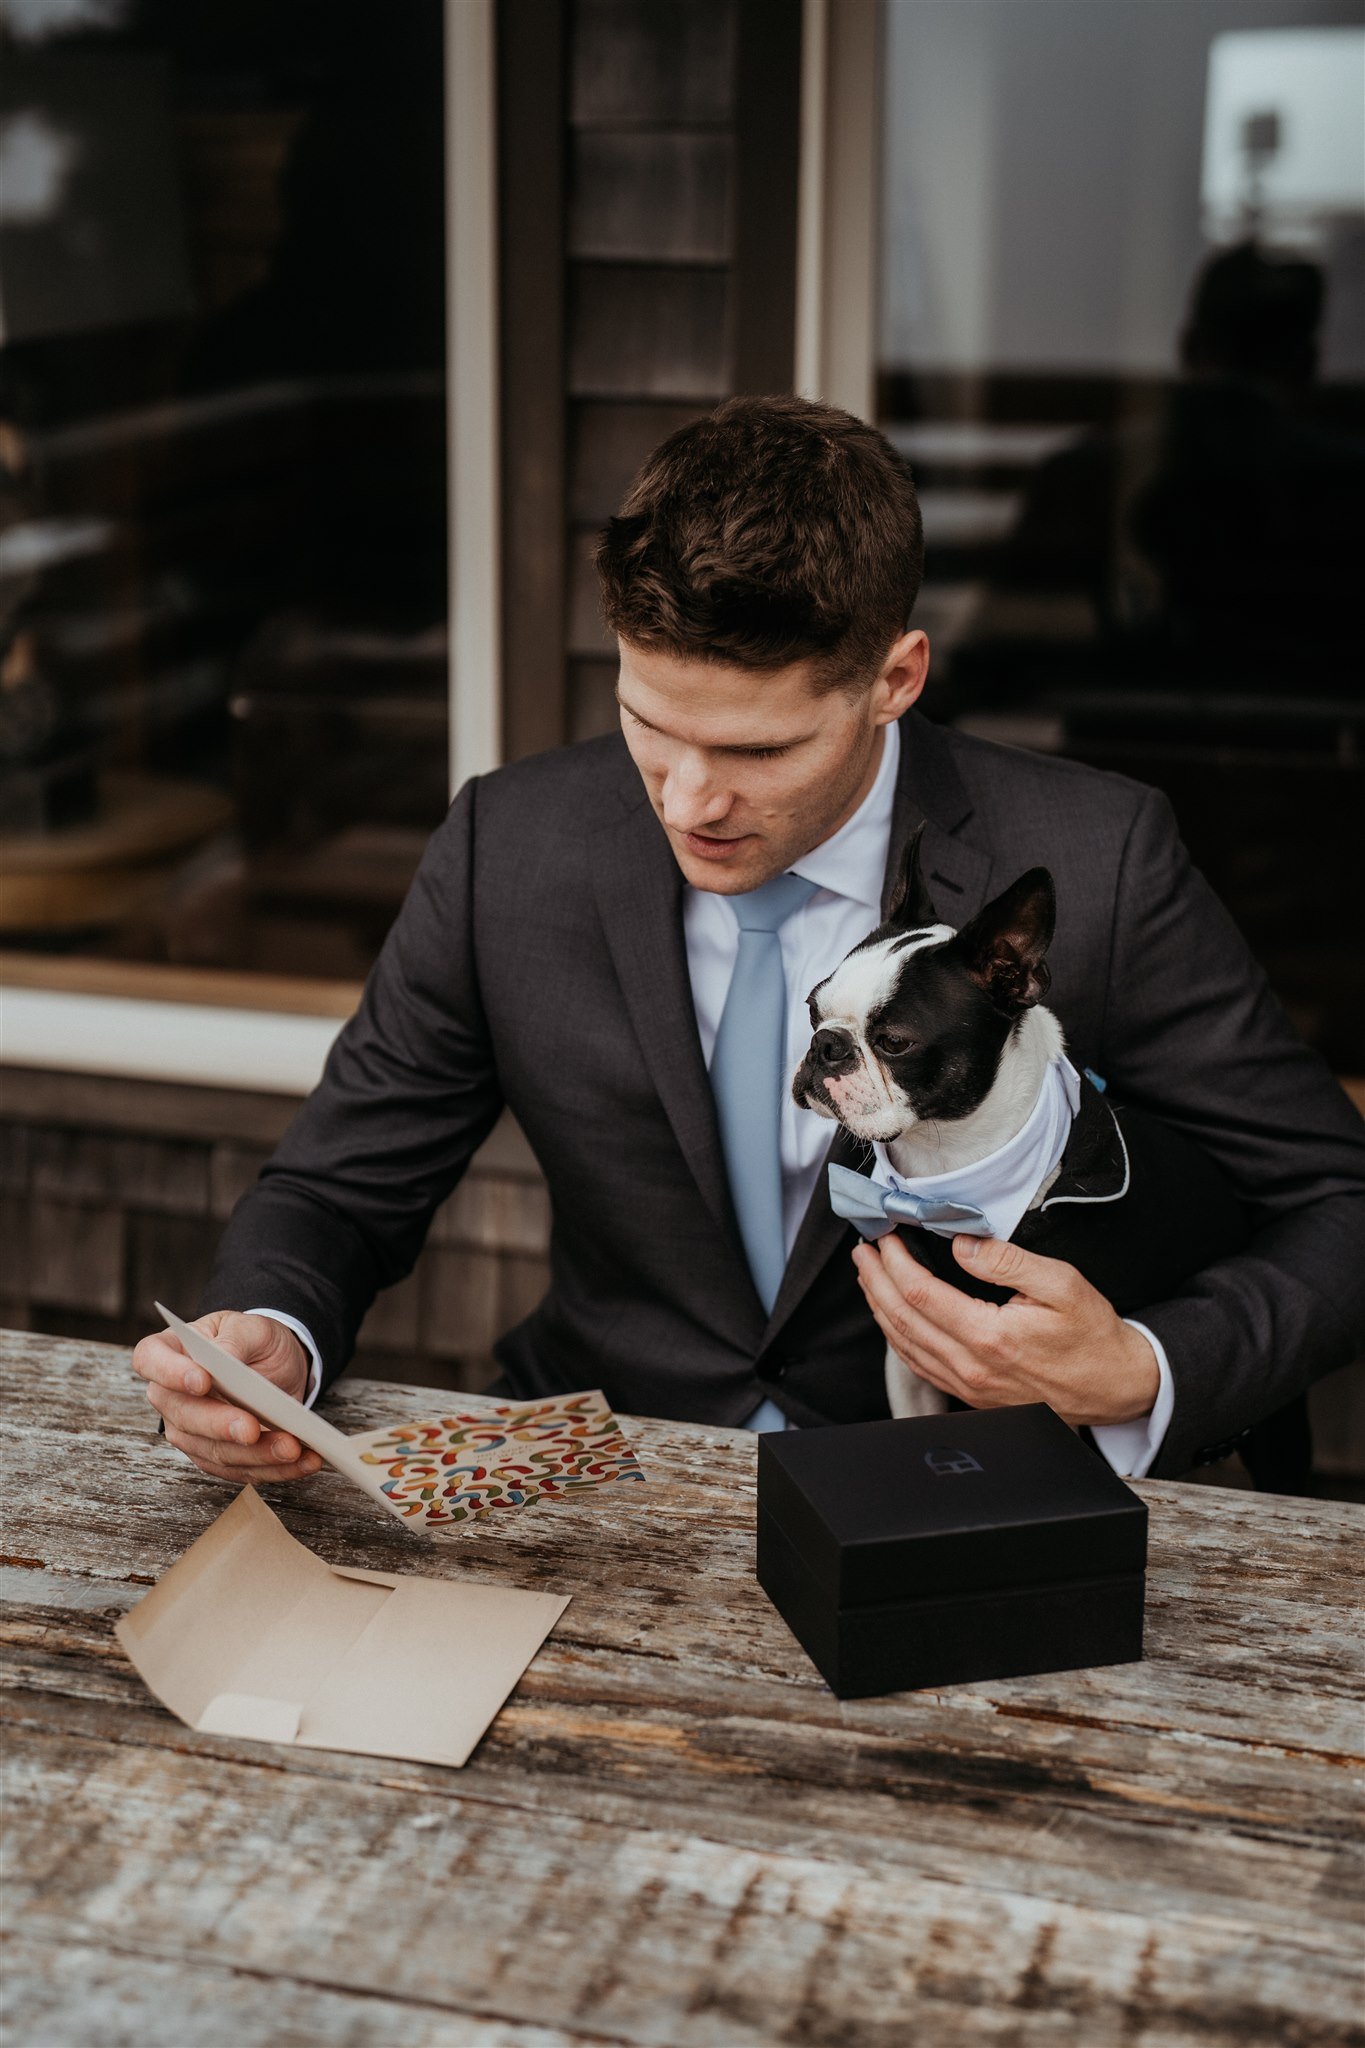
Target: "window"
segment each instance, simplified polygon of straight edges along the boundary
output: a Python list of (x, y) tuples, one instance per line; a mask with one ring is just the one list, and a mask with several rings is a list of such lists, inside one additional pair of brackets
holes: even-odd
[(354, 0), (14, 1), (0, 47), (0, 944), (30, 962), (85, 960), (353, 982), (366, 972), (448, 797), (449, 743), (442, 0), (412, 0), (381, 15)]
[(1055, 750), (1153, 782), (1169, 793), (1194, 856), (1228, 903), (1303, 1031), (1344, 1071), (1365, 1071), (1365, 967), (1341, 909), (1346, 876), (1358, 869), (1364, 728), (1355, 591), (1365, 460), (1364, 36), (1356, 9), (1327, 0), (884, 0), (876, 409), (915, 467), (925, 513), (927, 572), (920, 619), (935, 644), (930, 714), (1007, 741)]

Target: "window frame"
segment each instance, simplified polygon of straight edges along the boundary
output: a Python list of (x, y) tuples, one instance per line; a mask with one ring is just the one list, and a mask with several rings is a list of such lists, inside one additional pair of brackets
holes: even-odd
[(879, 62), (883, 37), (883, 0), (803, 0), (795, 388), (800, 395), (838, 405), (875, 425), (882, 94)]

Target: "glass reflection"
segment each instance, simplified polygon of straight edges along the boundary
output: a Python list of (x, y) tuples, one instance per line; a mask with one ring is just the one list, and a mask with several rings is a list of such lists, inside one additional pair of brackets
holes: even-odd
[(0, 945), (344, 979), (365, 973), (446, 798), (443, 167), (440, 0), (414, 0), (382, 24), (354, 0), (332, 5), (11, 0), (0, 47), (0, 859)]
[(1303, 1029), (1344, 1072), (1365, 1070), (1365, 968), (1322, 877), (1362, 876), (1355, 813), (1364, 795), (1365, 721), (1352, 606), (1365, 469), (1363, 36), (1348, 8), (1269, 0), (887, 0), (879, 407), (883, 424), (910, 456), (922, 487), (928, 560), (921, 621), (935, 641), (932, 713), (1008, 741), (1058, 750), (1156, 782), (1170, 794), (1193, 852), (1233, 910)]

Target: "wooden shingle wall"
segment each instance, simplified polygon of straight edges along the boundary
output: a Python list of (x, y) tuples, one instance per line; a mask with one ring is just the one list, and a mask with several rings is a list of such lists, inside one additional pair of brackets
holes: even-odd
[[(293, 1115), (297, 1102), (279, 1096), (7, 1068), (0, 1078), (0, 1326), (131, 1344), (156, 1326), (154, 1299), (194, 1314), (224, 1225)], [(495, 1130), (461, 1185), (439, 1211), (412, 1275), (378, 1297), (362, 1329), (355, 1368), (378, 1378), (477, 1390), (493, 1376), (493, 1340), (535, 1306), (548, 1285), (549, 1210), (543, 1181), (520, 1132), (508, 1119)]]
[(700, 0), (685, 7), (641, 7), (636, 0), (576, 0), (569, 57), (566, 235), (566, 343), (568, 588), (566, 738), (585, 738), (614, 725), (615, 646), (600, 620), (591, 554), (596, 531), (615, 510), (640, 462), (661, 439), (733, 390), (730, 312), (734, 220), (737, 9), (733, 0)]
[(504, 744), (508, 759), (612, 729), (615, 644), (601, 625), (592, 544), (646, 455), (675, 429), (737, 392), (789, 391), (794, 371), (801, 8), (786, 0), (499, 0), (503, 631)]

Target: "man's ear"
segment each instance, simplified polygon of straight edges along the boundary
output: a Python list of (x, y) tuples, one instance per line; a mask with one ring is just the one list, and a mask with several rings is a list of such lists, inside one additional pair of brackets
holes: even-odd
[(913, 930), (934, 925), (940, 921), (923, 879), (920, 863), (920, 845), (925, 827), (922, 823), (908, 840), (903, 851), (900, 874), (893, 893), (886, 922), (906, 930)]
[(1044, 959), (1055, 929), (1055, 890), (1049, 871), (1036, 867), (1023, 875), (983, 908), (957, 935), (954, 945), (963, 953), (970, 976), (986, 991), (996, 1008), (1014, 1017), (1041, 1000), (1050, 986), (1050, 974)]

